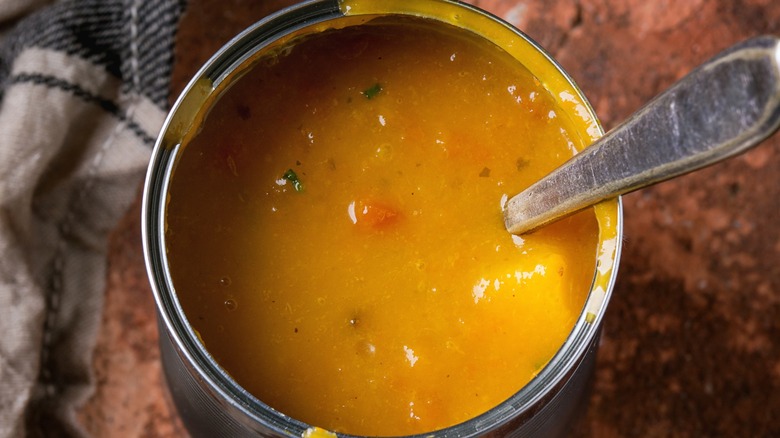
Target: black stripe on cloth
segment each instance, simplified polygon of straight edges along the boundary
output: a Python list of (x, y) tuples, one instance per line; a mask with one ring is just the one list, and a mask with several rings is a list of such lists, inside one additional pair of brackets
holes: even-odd
[(82, 58), (102, 67), (112, 75), (123, 80), (123, 93), (144, 95), (161, 108), (167, 108), (168, 85), (173, 61), (173, 45), (178, 22), (187, 0), (64, 0), (41, 10), (25, 19), (6, 36), (0, 49), (0, 86), (8, 80), (14, 59), (26, 48), (37, 47), (58, 51)]
[[(135, 24), (137, 30), (137, 34), (134, 39), (136, 44), (135, 49), (137, 60), (137, 74), (140, 79), (140, 90), (135, 90), (147, 96), (154, 102), (167, 102), (169, 90), (168, 81), (173, 61), (173, 47), (175, 36), (174, 32), (181, 14), (182, 1), (141, 1), (136, 15)], [(124, 77), (130, 76), (127, 60), (133, 59), (132, 49), (127, 48), (131, 51), (130, 56), (122, 56), (126, 63), (122, 66)]]
[(151, 146), (155, 144), (155, 137), (151, 136), (133, 120), (114, 102), (91, 93), (77, 85), (55, 77), (41, 74), (27, 73), (23, 73), (11, 77), (9, 83), (12, 84), (32, 84), (60, 90), (84, 101), (96, 105), (111, 115), (115, 117), (146, 145)]

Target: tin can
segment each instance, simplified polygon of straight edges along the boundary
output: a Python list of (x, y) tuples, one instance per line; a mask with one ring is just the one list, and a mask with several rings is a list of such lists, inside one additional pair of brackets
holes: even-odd
[[(255, 24), (233, 39), (205, 64), (181, 94), (168, 115), (154, 149), (148, 170), (143, 197), (142, 226), (145, 261), (157, 307), (162, 364), (172, 398), (185, 425), (193, 436), (250, 436), (299, 437), (318, 433), (318, 429), (274, 410), (238, 385), (211, 357), (188, 322), (173, 287), (168, 265), (165, 236), (168, 189), (175, 163), (185, 144), (196, 134), (211, 104), (265, 52), (303, 35), (328, 29), (360, 24), (378, 16), (408, 15), (441, 21), (488, 39), (522, 62), (544, 84), (563, 110), (587, 122), (590, 141), (604, 134), (594, 112), (575, 83), (549, 55), (526, 35), (499, 19), (475, 7), (450, 0), (401, 0), (382, 2), (351, 0), (314, 0), (285, 9)], [(581, 314), (572, 331), (557, 353), (534, 379), (509, 399), (480, 416), (432, 434), (444, 437), (498, 436), (561, 436), (567, 433), (572, 421), (583, 407), (594, 365), (601, 324), (615, 281), (622, 237), (622, 210), (620, 198), (594, 206), (599, 227), (598, 258), (589, 294)]]

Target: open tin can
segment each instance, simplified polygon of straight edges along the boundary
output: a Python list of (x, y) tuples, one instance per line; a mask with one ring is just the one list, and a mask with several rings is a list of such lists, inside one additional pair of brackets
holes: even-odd
[[(169, 185), (175, 173), (176, 164), (186, 145), (197, 133), (217, 98), (256, 64), (263, 54), (306, 35), (370, 22), (374, 18), (395, 15), (419, 17), (452, 25), (490, 41), (521, 62), (547, 89), (560, 107), (583, 126), (582, 133), (589, 142), (603, 134), (593, 110), (572, 80), (549, 55), (528, 37), (510, 25), (476, 7), (448, 0), (399, 0), (390, 2), (314, 0), (283, 10), (255, 24), (233, 39), (206, 63), (181, 94), (170, 112), (155, 146), (148, 171), (143, 198), (143, 241), (146, 264), (157, 307), (163, 367), (172, 398), (185, 425), (193, 436), (281, 436), (296, 437), (324, 433), (313, 425), (303, 423), (270, 407), (241, 387), (209, 354), (185, 315), (171, 278), (166, 240), (166, 213), (169, 197)], [(555, 355), (531, 381), (507, 400), (483, 414), (464, 422), (426, 435), (449, 437), (490, 436), (562, 436), (584, 404), (595, 360), (601, 322), (615, 282), (622, 235), (621, 201), (616, 199), (604, 202), (594, 207), (599, 229), (595, 269), (588, 297), (573, 330)]]

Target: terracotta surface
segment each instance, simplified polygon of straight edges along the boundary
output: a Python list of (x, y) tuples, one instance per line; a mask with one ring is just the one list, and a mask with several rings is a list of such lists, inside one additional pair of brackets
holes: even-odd
[[(625, 197), (625, 242), (619, 278), (606, 318), (589, 410), (575, 433), (581, 437), (730, 436), (780, 436), (780, 178), (780, 134), (747, 154), (699, 172)], [(612, 127), (661, 90), (718, 51), (749, 37), (767, 33), (780, 34), (780, 2), (769, 0), (689, 0), (678, 2), (669, 0), (493, 1), (473, 2), (521, 28), (556, 57), (589, 97), (606, 128)], [(78, 415), (86, 429), (98, 436), (186, 436), (166, 398), (160, 371), (153, 303), (144, 268), (140, 240), (140, 206), (136, 205), (113, 234), (104, 324), (95, 356), (97, 392)], [(191, 0), (179, 34), (172, 90), (177, 93), (204, 60), (240, 29), (289, 1)]]

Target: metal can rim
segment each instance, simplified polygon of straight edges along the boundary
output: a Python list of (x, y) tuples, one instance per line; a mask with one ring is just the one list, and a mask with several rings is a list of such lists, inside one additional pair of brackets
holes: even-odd
[[(452, 11), (469, 14), (516, 37), (518, 44), (523, 44), (559, 75), (556, 81), (566, 85), (573, 94), (575, 102), (592, 121), (592, 140), (604, 134), (593, 109), (571, 77), (544, 49), (523, 32), (497, 17), (474, 6), (450, 0), (433, 0), (418, 3), (413, 0), (395, 1), (389, 10), (368, 8), (355, 11), (350, 0), (310, 0), (282, 10), (254, 24), (232, 39), (207, 61), (184, 89), (168, 114), (155, 145), (147, 172), (142, 200), (142, 234), (144, 257), (163, 336), (169, 336), (183, 359), (207, 386), (212, 395), (249, 424), (256, 421), (284, 436), (301, 436), (310, 426), (275, 410), (240, 387), (214, 360), (199, 341), (188, 323), (174, 291), (168, 267), (164, 241), (166, 193), (175, 159), (188, 132), (193, 131), (202, 108), (227, 78), (270, 44), (304, 29), (349, 16), (393, 13), (413, 15), (452, 22)], [(437, 436), (477, 436), (495, 430), (549, 397), (551, 392), (572, 372), (598, 334), (615, 283), (620, 255), (623, 229), (622, 199), (618, 198), (599, 204), (608, 223), (599, 215), (599, 259), (590, 292), (582, 312), (566, 341), (539, 374), (510, 398), (482, 415), (436, 432)], [(424, 3), (428, 5), (423, 11), (417, 6)], [(480, 35), (490, 39), (490, 32)], [(409, 7), (398, 7), (407, 2)], [(437, 10), (431, 6), (446, 7)], [(380, 5), (385, 2), (366, 3)], [(467, 30), (480, 31), (463, 26)]]

